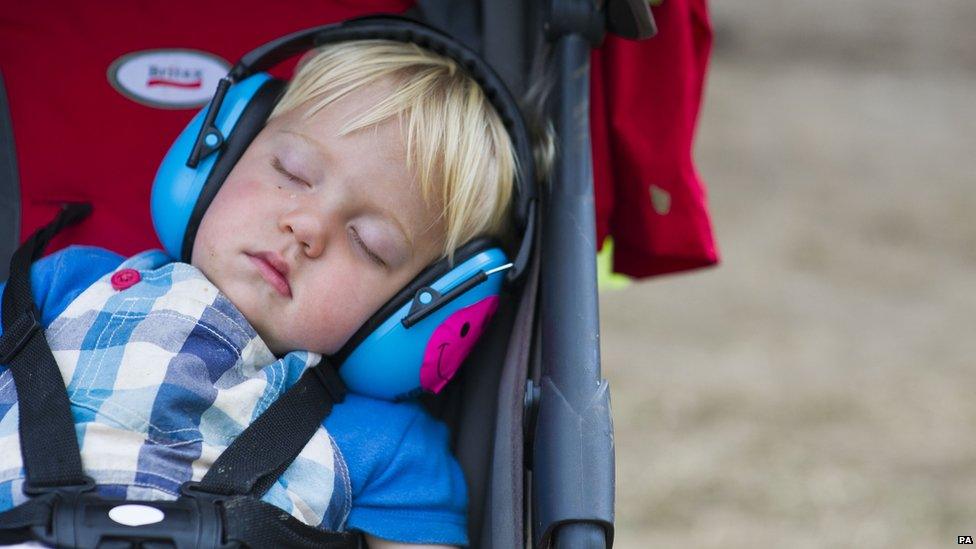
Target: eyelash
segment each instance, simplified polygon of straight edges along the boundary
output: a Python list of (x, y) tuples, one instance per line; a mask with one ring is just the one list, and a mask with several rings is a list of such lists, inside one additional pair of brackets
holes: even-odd
[(377, 255), (373, 251), (369, 249), (355, 230), (356, 229), (352, 229), (351, 233), (355, 241), (362, 249), (370, 259), (372, 261), (383, 268), (387, 268), (387, 264)]
[(274, 169), (292, 182), (298, 184), (304, 185), (308, 187), (312, 187), (309, 183), (297, 176), (286, 170), (278, 157), (273, 157), (271, 164)]

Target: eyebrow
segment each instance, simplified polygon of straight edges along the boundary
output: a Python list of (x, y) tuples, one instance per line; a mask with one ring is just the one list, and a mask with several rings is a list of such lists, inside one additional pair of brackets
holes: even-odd
[[(400, 221), (392, 212), (381, 206), (374, 203), (370, 203), (369, 208), (379, 213), (383, 217), (391, 221), (397, 230), (400, 232), (407, 244), (408, 250), (408, 258), (413, 256), (414, 246), (413, 240)], [(285, 129), (279, 129), (278, 133), (294, 136), (300, 139), (310, 146), (314, 148), (326, 157), (327, 148), (324, 145), (308, 136), (301, 133)]]
[(277, 133), (290, 135), (299, 138), (304, 141), (309, 145), (321, 151), (324, 149), (323, 145), (317, 141), (301, 133), (285, 129), (280, 129)]

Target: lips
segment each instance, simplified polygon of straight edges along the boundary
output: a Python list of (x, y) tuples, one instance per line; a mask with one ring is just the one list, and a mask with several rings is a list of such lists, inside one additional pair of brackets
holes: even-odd
[(253, 263), (264, 280), (282, 296), (291, 298), (291, 289), (287, 277), (289, 270), (289, 266), (281, 256), (273, 252), (261, 252), (253, 254), (246, 254), (251, 262)]

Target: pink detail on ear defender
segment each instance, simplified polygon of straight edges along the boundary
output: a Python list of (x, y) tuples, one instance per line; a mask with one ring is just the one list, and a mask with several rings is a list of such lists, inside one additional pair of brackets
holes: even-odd
[(459, 310), (444, 320), (435, 330), (427, 344), (420, 372), (421, 388), (437, 394), (454, 375), (483, 332), (488, 322), (498, 307), (498, 296), (490, 296), (474, 304)]

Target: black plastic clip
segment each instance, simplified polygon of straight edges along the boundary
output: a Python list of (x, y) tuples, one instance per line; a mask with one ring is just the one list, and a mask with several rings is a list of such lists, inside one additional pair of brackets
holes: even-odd
[(221, 147), (225, 141), (225, 137), (215, 124), (216, 117), (219, 111), (225, 96), (232, 82), (226, 77), (221, 79), (202, 123), (201, 128), (186, 164), (187, 167), (196, 168), (201, 160)]
[(80, 547), (102, 549), (231, 549), (240, 545), (223, 540), (223, 517), (221, 507), (224, 497), (188, 487), (197, 484), (190, 482), (181, 487), (182, 496), (174, 501), (139, 501), (103, 498), (93, 493), (85, 493), (80, 486), (58, 487), (47, 491), (51, 506), (50, 520), (45, 524), (31, 527), (34, 538), (47, 545), (58, 547)]
[(417, 291), (407, 316), (400, 321), (405, 328), (409, 328), (435, 312), (465, 292), (488, 279), (488, 274), (484, 271), (479, 271), (445, 293), (441, 294), (430, 287), (423, 287)]

